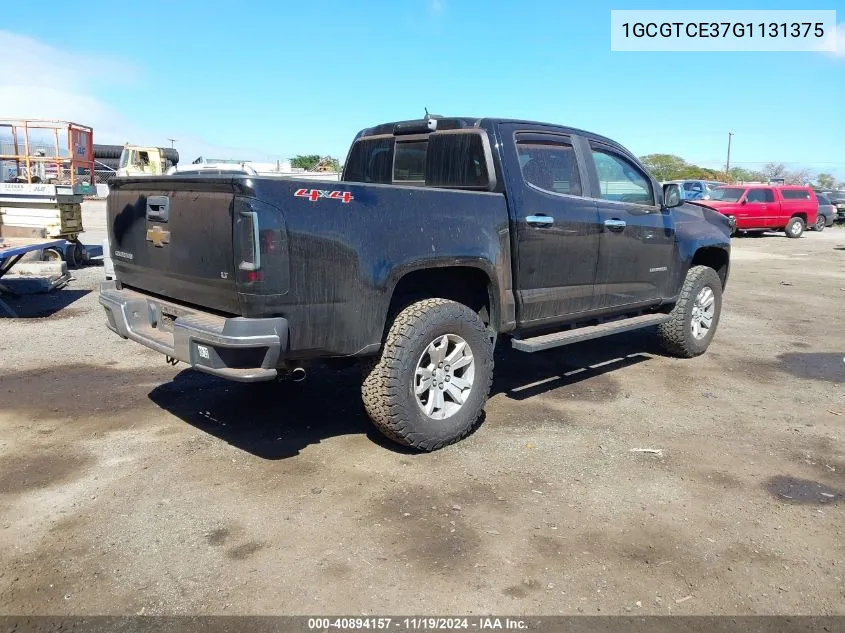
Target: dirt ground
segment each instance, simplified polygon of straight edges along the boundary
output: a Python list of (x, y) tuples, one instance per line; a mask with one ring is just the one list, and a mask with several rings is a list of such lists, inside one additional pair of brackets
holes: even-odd
[[(0, 322), (0, 612), (21, 614), (679, 614), (845, 614), (845, 229), (830, 229), (792, 241), (781, 235), (734, 239), (733, 266), (718, 334), (707, 355), (690, 361), (662, 357), (649, 331), (528, 355), (498, 349), (496, 382), (483, 425), (465, 441), (432, 454), (410, 454), (372, 431), (360, 401), (358, 370), (316, 371), (302, 384), (238, 385), (165, 364), (163, 357), (108, 332), (95, 290), (103, 268), (83, 268), (66, 290), (14, 302), (24, 317)], [(662, 455), (630, 451), (637, 448), (661, 449)]]

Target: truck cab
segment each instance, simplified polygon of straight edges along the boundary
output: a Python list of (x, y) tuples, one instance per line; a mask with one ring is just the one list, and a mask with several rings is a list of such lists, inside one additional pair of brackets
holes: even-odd
[(163, 159), (158, 148), (126, 145), (122, 151), (116, 176), (160, 175), (164, 173), (163, 164)]

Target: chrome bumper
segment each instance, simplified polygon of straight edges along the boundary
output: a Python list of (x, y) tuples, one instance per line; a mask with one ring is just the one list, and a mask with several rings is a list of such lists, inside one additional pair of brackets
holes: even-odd
[(277, 376), (277, 367), (287, 347), (288, 335), (288, 324), (285, 318), (228, 318), (161, 300), (127, 289), (118, 290), (115, 281), (101, 282), (99, 300), (107, 315), (107, 327), (122, 337), (132, 340), (201, 371), (235, 381), (252, 382), (271, 380)]

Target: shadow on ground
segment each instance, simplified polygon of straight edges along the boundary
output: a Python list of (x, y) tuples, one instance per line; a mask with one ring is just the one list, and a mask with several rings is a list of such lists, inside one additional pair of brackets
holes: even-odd
[(829, 353), (808, 353), (786, 353), (778, 356), (779, 369), (799, 378), (835, 383), (845, 383), (845, 353), (841, 352)]
[[(68, 318), (76, 315), (77, 311), (69, 307), (78, 300), (88, 294), (91, 290), (64, 288), (45, 293), (27, 294), (2, 294), (2, 300), (15, 311), (17, 317), (11, 317), (0, 311), (0, 318), (37, 319), (47, 318), (60, 319)], [(14, 293), (16, 287), (13, 280), (5, 280), (4, 284)]]
[(819, 482), (787, 476), (777, 476), (768, 480), (764, 486), (771, 495), (785, 502), (797, 504), (827, 504), (842, 501), (845, 497), (843, 491), (831, 487)]
[[(311, 369), (308, 379), (301, 383), (270, 383), (244, 384), (231, 382), (190, 370), (179, 373), (172, 381), (155, 388), (148, 396), (156, 405), (199, 429), (263, 459), (275, 460), (295, 456), (305, 447), (335, 436), (364, 434), (374, 442), (393, 451), (408, 453), (414, 452), (385, 438), (371, 424), (361, 402), (361, 370), (357, 367), (339, 370), (323, 368)], [(502, 393), (517, 400), (591, 379), (650, 358), (643, 350), (652, 348), (649, 335), (637, 333), (574, 345), (533, 355), (522, 354), (500, 345), (496, 353), (496, 374), (491, 395)]]

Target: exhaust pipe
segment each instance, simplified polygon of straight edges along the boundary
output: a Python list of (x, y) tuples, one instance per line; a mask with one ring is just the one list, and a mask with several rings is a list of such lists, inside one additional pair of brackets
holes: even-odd
[(305, 380), (307, 376), (306, 370), (301, 367), (295, 367), (290, 374), (291, 380), (294, 382), (301, 382)]

